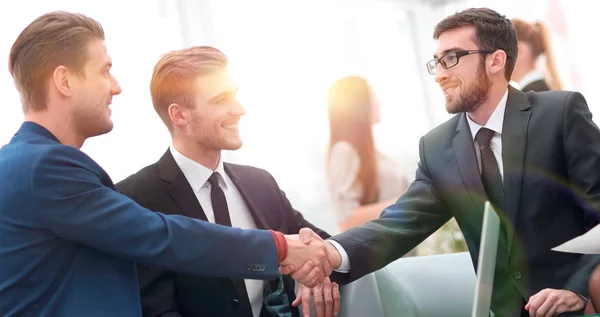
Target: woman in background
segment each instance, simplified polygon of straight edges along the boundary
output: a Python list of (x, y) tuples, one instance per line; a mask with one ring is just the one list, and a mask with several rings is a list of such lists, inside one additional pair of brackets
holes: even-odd
[[(380, 122), (380, 106), (368, 82), (360, 77), (353, 76), (340, 79), (330, 88), (328, 102), (330, 129), (330, 141), (327, 165), (327, 176), (339, 228), (344, 231), (350, 228), (362, 225), (371, 220), (378, 218), (384, 208), (395, 203), (398, 198), (408, 189), (409, 180), (403, 172), (402, 166), (381, 154), (375, 147), (372, 129), (374, 124)], [(467, 250), (462, 234), (455, 220), (453, 218), (420, 245), (405, 256), (462, 252)]]
[(366, 80), (356, 76), (341, 78), (329, 90), (328, 107), (330, 127), (330, 141), (327, 165), (327, 175), (339, 228), (343, 230), (358, 226), (378, 217), (384, 208), (394, 203), (398, 198), (408, 187), (409, 181), (402, 171), (401, 165), (385, 157), (375, 148), (372, 127), (380, 121), (379, 104)]
[[(554, 61), (554, 54), (551, 47), (550, 37), (550, 33), (546, 25), (540, 21), (531, 24), (519, 19), (511, 19), (517, 33), (518, 43), (518, 55), (512, 77), (511, 79), (519, 85), (522, 91), (535, 91), (562, 90), (563, 86)], [(546, 67), (545, 72), (537, 68), (538, 59), (544, 54)]]

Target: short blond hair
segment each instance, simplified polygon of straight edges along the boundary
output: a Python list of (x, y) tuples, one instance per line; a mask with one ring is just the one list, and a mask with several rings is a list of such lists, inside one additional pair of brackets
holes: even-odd
[(226, 68), (228, 63), (227, 57), (219, 50), (213, 47), (207, 46), (196, 46), (188, 48), (172, 51), (162, 56), (155, 66), (152, 77), (150, 87), (152, 100), (155, 110), (170, 131), (172, 124), (169, 116), (168, 109), (171, 104), (176, 103), (185, 106), (193, 106), (193, 99), (194, 97), (192, 92), (194, 80), (199, 76), (209, 74)]
[(58, 65), (64, 65), (76, 73), (83, 74), (84, 66), (88, 59), (87, 46), (90, 41), (94, 39), (104, 40), (104, 32), (101, 24), (93, 19), (80, 14), (76, 14), (62, 11), (56, 11), (42, 15), (29, 24), (20, 34), (12, 46), (9, 56), (9, 71), (13, 78), (15, 85), (21, 96), (23, 110), (26, 114), (30, 110), (38, 111), (46, 109), (47, 97), (47, 89), (46, 82)]

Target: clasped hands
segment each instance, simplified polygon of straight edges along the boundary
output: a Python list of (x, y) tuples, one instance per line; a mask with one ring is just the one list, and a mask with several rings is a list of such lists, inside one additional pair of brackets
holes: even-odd
[(310, 288), (314, 287), (321, 283), (331, 274), (333, 270), (339, 267), (341, 263), (341, 256), (335, 247), (330, 243), (324, 240), (309, 228), (302, 228), (298, 235), (285, 235), (288, 247), (287, 257), (280, 263), (279, 273), (283, 275), (289, 275), (301, 284)]
[(315, 311), (317, 317), (326, 316), (326, 317), (337, 316), (339, 310), (340, 294), (338, 284), (331, 282), (328, 277), (332, 271), (340, 266), (341, 262), (341, 257), (338, 251), (331, 243), (324, 240), (309, 228), (302, 228), (298, 235), (289, 235), (285, 236), (288, 244), (288, 256), (280, 265), (279, 271), (282, 275), (286, 275), (290, 274), (292, 278), (300, 283), (298, 290), (296, 300), (291, 304), (294, 306), (303, 305), (303, 316), (309, 316), (310, 310), (310, 302), (311, 296), (314, 296)]

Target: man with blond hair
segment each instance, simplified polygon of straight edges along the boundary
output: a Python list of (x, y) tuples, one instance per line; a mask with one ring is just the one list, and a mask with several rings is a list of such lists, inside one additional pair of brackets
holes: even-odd
[(104, 33), (99, 23), (83, 15), (64, 12), (52, 12), (37, 18), (22, 31), (10, 51), (9, 69), (21, 98), (25, 121), (9, 143), (0, 149), (0, 283), (0, 316), (141, 316), (140, 299), (136, 275), (135, 262), (152, 265), (190, 274), (271, 280), (277, 276), (280, 264), (295, 268), (308, 267), (300, 280), (314, 286), (329, 274), (331, 269), (325, 257), (325, 246), (317, 241), (307, 246), (295, 236), (285, 236), (278, 231), (233, 229), (189, 218), (152, 212), (116, 191), (110, 177), (96, 162), (79, 150), (85, 139), (110, 132), (112, 128), (110, 105), (113, 97), (121, 92), (121, 88), (110, 72), (111, 62), (104, 43)]
[[(237, 125), (246, 111), (236, 98), (238, 88), (226, 68), (228, 63), (227, 57), (218, 49), (208, 46), (196, 46), (170, 52), (161, 57), (154, 69), (150, 87), (154, 109), (165, 124), (172, 137), (172, 144), (158, 161), (117, 184), (117, 188), (144, 207), (169, 214), (177, 214), (229, 226), (247, 229), (275, 229), (285, 233), (296, 233), (306, 226), (324, 238), (329, 235), (305, 220), (301, 213), (295, 210), (272, 176), (266, 170), (223, 162), (222, 150), (238, 150), (242, 145)], [(179, 317), (212, 316), (233, 317), (238, 316), (271, 317), (298, 316), (298, 310), (291, 305), (295, 297), (293, 280), (286, 276), (267, 282), (247, 279), (206, 277), (174, 272), (152, 266), (138, 265), (138, 272), (141, 290), (143, 312), (146, 317), (164, 316)], [(327, 305), (317, 305), (317, 316), (329, 316), (338, 311), (339, 287), (327, 279), (324, 284), (313, 289), (316, 304), (323, 302)], [(301, 285), (296, 304), (302, 299), (306, 313), (312, 290)], [(229, 253), (233, 251), (225, 248), (220, 252)]]

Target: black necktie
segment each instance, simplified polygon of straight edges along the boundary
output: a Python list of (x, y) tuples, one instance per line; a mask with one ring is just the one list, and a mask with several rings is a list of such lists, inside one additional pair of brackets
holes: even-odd
[[(232, 226), (226, 199), (223, 191), (219, 185), (218, 178), (218, 172), (214, 172), (208, 180), (211, 186), (211, 202), (215, 219), (215, 223), (227, 226)], [(245, 283), (243, 279), (232, 279), (240, 296), (240, 300), (237, 302), (234, 301), (232, 304), (236, 310), (239, 309), (242, 311), (252, 311), (249, 300)], [(235, 307), (237, 306), (245, 306), (243, 307)]]
[[(495, 273), (494, 277), (492, 307), (496, 316), (514, 316), (518, 315), (517, 311), (524, 311), (522, 307), (523, 299), (520, 293), (511, 280), (508, 264), (507, 230), (505, 220), (501, 216), (500, 232), (498, 244)], [(504, 215), (506, 211), (506, 195), (498, 163), (491, 149), (490, 143), (495, 131), (485, 128), (481, 128), (476, 135), (476, 140), (480, 149), (481, 165), (481, 175), (483, 184), (487, 195), (490, 202), (494, 207), (498, 215)]]
[(231, 227), (232, 225), (229, 213), (226, 199), (223, 191), (219, 185), (218, 178), (219, 172), (214, 172), (208, 180), (211, 186), (211, 201), (213, 209), (215, 219), (215, 223)]

